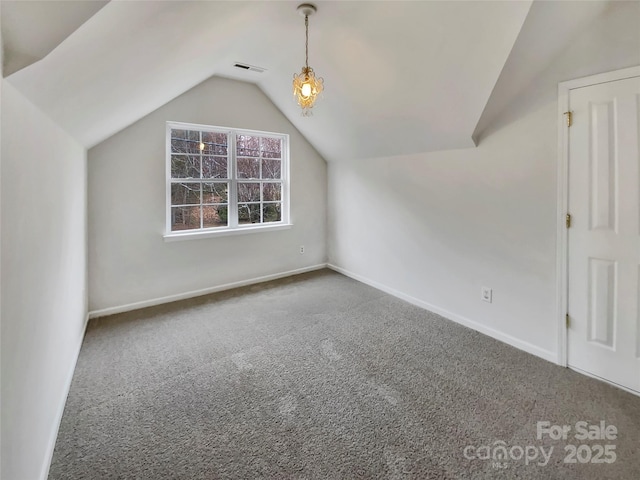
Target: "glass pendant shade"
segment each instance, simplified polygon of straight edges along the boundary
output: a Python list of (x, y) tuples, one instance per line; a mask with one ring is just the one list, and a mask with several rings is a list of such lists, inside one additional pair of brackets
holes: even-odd
[(293, 92), (298, 104), (302, 109), (303, 116), (309, 116), (312, 114), (311, 109), (314, 105), (317, 98), (323, 90), (323, 79), (316, 77), (312, 68), (304, 66), (300, 74), (294, 74), (293, 87)]

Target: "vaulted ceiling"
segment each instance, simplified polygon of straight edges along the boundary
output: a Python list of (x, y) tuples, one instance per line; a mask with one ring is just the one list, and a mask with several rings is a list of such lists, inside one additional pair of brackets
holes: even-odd
[[(472, 136), (531, 10), (531, 1), (315, 1), (319, 12), (310, 18), (310, 64), (325, 81), (325, 92), (310, 118), (302, 117), (291, 95), (291, 77), (304, 64), (304, 20), (296, 13), (297, 1), (144, 1), (136, 2), (1, 1), (2, 35), (5, 49), (4, 72), (10, 82), (88, 149), (215, 74), (256, 84), (327, 160), (377, 157), (474, 146)], [(545, 15), (535, 17), (543, 54), (522, 68), (533, 72), (559, 47), (549, 40), (554, 32), (545, 32)], [(267, 69), (263, 73), (241, 70), (233, 66), (237, 61)], [(601, 2), (583, 11), (583, 21), (605, 8)], [(535, 34), (528, 34), (533, 45), (538, 39)]]

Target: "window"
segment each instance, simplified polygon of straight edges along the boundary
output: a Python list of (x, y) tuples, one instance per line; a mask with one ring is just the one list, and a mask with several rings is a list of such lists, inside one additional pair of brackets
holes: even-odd
[(167, 236), (180, 236), (192, 234), (250, 231), (288, 225), (288, 135), (282, 134), (189, 124), (167, 122)]

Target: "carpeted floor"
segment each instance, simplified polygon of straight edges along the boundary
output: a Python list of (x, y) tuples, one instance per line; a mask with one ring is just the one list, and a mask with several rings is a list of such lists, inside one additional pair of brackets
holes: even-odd
[[(407, 479), (453, 478), (640, 479), (640, 398), (522, 352), (334, 272), (325, 270), (258, 285), (91, 321), (87, 332), (61, 424), (49, 479), (351, 479), (364, 478)], [(576, 421), (598, 424), (601, 420), (618, 428), (617, 439), (581, 441), (574, 439)], [(536, 422), (573, 426), (567, 440), (536, 439)], [(574, 444), (582, 461), (617, 457), (613, 463), (563, 463)], [(500, 445), (508, 447), (506, 459), (496, 461), (477, 458), (500, 451)], [(549, 459), (545, 465), (542, 449)]]

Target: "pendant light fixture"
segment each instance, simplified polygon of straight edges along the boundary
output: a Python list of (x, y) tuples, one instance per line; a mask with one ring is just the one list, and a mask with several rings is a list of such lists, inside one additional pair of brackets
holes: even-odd
[(305, 66), (302, 67), (301, 73), (293, 75), (293, 94), (302, 110), (302, 116), (311, 116), (313, 107), (318, 97), (323, 90), (323, 79), (316, 76), (313, 70), (308, 64), (308, 17), (317, 11), (314, 5), (305, 3), (298, 6), (297, 10), (305, 19)]

